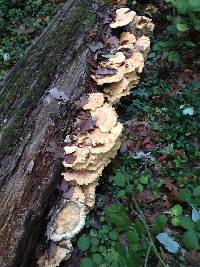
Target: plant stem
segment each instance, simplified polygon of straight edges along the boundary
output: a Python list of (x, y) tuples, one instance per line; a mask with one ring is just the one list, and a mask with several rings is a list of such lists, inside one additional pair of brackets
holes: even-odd
[[(167, 267), (166, 265), (159, 254), (157, 250), (152, 237), (150, 232), (149, 227), (146, 222), (146, 220), (142, 212), (136, 199), (134, 194), (132, 192), (132, 198), (138, 213), (138, 214), (135, 212), (143, 224), (144, 226), (150, 241), (150, 244), (154, 251), (158, 259), (162, 265), (163, 267)], [(131, 202), (131, 207), (133, 211), (134, 211), (132, 203)]]
[(144, 264), (144, 267), (147, 267), (148, 260), (150, 252), (152, 247), (152, 243), (150, 243), (146, 256)]

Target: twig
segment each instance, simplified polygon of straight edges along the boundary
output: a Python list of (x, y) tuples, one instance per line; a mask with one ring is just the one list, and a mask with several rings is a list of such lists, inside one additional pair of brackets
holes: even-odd
[(150, 243), (146, 256), (144, 264), (144, 267), (147, 267), (148, 260), (150, 252), (152, 247), (152, 243)]

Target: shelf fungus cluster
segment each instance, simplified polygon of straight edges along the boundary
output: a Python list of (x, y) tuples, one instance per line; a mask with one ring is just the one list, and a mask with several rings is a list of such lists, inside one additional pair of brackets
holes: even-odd
[[(153, 30), (154, 26), (149, 18), (137, 16), (135, 12), (123, 7), (115, 10), (110, 21), (102, 41), (98, 42), (93, 48), (95, 65), (93, 63), (91, 77), (98, 87), (99, 92), (93, 92), (81, 97), (76, 104), (79, 111), (76, 119), (74, 122), (72, 132), (66, 137), (64, 150), (65, 156), (63, 163), (65, 170), (63, 174), (63, 181), (64, 185), (62, 205), (53, 216), (48, 226), (47, 236), (54, 248), (52, 253), (48, 252), (39, 259), (39, 266), (59, 266), (60, 262), (69, 258), (72, 248), (71, 241), (80, 231), (84, 227), (86, 215), (93, 207), (95, 203), (95, 191), (100, 177), (104, 169), (116, 155), (121, 143), (120, 139), (122, 132), (122, 125), (118, 120), (117, 113), (112, 105), (118, 102), (122, 97), (130, 94), (130, 90), (138, 84), (150, 47), (149, 33)], [(127, 1), (113, 1), (122, 3)]]
[[(140, 75), (144, 67), (144, 64), (150, 49), (150, 38), (142, 33), (149, 33), (153, 31), (154, 26), (150, 19), (140, 16), (136, 16), (136, 12), (131, 11), (127, 8), (119, 8), (116, 12), (115, 20), (110, 24), (110, 28), (114, 30), (117, 28), (122, 29), (121, 33), (118, 39), (118, 43), (110, 54), (102, 55), (102, 60), (98, 63), (97, 70), (92, 76), (93, 79), (99, 86), (103, 86), (103, 91), (108, 101), (113, 104), (120, 101), (121, 97), (126, 96), (130, 94), (130, 90), (137, 85), (140, 79)], [(128, 29), (125, 32), (125, 27)]]

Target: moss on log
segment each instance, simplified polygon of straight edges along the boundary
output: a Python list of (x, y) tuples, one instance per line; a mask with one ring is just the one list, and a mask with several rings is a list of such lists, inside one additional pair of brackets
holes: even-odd
[(66, 4), (43, 33), (28, 50), (25, 56), (13, 70), (0, 88), (0, 121), (1, 125), (0, 136), (0, 200), (0, 267), (35, 266), (34, 257), (36, 248), (41, 237), (46, 222), (45, 218), (54, 199), (57, 184), (61, 169), (61, 162), (58, 155), (59, 147), (63, 142), (64, 136), (70, 126), (70, 119), (74, 116), (73, 103), (85, 90), (82, 86), (87, 76), (86, 60), (89, 52), (83, 29), (83, 22), (88, 19), (88, 12), (93, 12), (93, 0), (68, 0)]

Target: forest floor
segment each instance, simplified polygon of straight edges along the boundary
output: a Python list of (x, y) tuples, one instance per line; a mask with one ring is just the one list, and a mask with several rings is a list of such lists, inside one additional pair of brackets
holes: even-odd
[[(200, 143), (200, 74), (199, 43), (194, 34), (187, 36), (175, 36), (167, 31), (168, 21), (167, 16), (170, 11), (162, 1), (155, 1), (154, 5), (143, 5), (135, 4), (133, 7), (139, 14), (152, 17), (156, 26), (152, 42), (152, 46), (141, 81), (133, 91), (131, 96), (123, 99), (117, 106), (119, 116), (124, 125), (123, 142), (118, 156), (106, 170), (98, 188), (95, 209), (87, 218), (86, 228), (79, 238), (70, 261), (62, 266), (81, 267), (119, 267), (194, 266), (200, 266)], [(6, 74), (16, 63), (23, 54), (34, 38), (38, 36), (62, 4), (61, 1), (48, 1), (29, 1), (25, 4), (12, 4), (0, 2), (1, 12), (10, 10), (0, 17), (1, 23), (0, 72), (0, 80), (4, 79)]]

